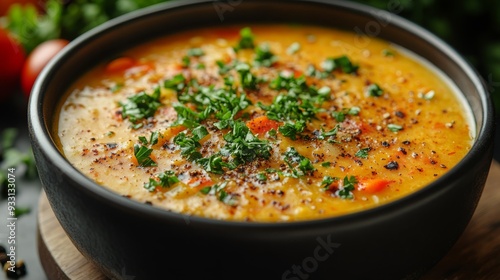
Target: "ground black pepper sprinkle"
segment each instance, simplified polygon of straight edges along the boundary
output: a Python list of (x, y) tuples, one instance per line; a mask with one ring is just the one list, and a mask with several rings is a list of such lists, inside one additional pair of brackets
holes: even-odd
[(399, 165), (396, 161), (393, 161), (389, 162), (387, 165), (383, 166), (387, 169), (392, 170), (397, 170), (399, 169)]

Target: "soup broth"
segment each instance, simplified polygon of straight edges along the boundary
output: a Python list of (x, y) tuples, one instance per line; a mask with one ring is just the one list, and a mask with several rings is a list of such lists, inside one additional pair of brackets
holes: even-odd
[(126, 197), (174, 212), (224, 220), (272, 222), (320, 219), (366, 210), (390, 202), (419, 190), (442, 176), (462, 159), (472, 146), (474, 129), (468, 108), (453, 85), (440, 72), (418, 57), (399, 47), (376, 38), (363, 38), (367, 44), (358, 47), (360, 41), (356, 34), (319, 26), (273, 24), (215, 27), (184, 31), (147, 42), (109, 59), (85, 74), (72, 85), (60, 106), (57, 121), (57, 133), (61, 151), (76, 168), (100, 185)]

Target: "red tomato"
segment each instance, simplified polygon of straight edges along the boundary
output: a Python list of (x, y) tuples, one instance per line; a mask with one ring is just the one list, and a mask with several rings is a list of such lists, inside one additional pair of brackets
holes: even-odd
[(25, 54), (23, 48), (11, 37), (7, 31), (0, 28), (0, 59), (1, 63), (0, 70), (0, 102), (6, 99), (13, 93), (14, 89), (19, 83), (19, 78), (25, 59)]
[(41, 71), (50, 60), (62, 49), (70, 42), (64, 39), (55, 39), (46, 41), (37, 46), (29, 55), (26, 61), (22, 70), (21, 79), (21, 85), (24, 93), (27, 98), (29, 96), (33, 85), (36, 79)]

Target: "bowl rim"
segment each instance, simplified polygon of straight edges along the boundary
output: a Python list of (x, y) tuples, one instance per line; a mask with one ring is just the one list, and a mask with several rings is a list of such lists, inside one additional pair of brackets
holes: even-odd
[[(305, 220), (277, 222), (222, 220), (173, 212), (159, 207), (155, 207), (127, 198), (96, 183), (71, 165), (59, 150), (52, 139), (52, 134), (47, 127), (43, 108), (44, 90), (55, 74), (59, 65), (64, 64), (65, 58), (84, 46), (86, 42), (94, 39), (105, 33), (110, 32), (114, 29), (153, 14), (169, 13), (176, 9), (189, 9), (194, 6), (213, 4), (214, 0), (185, 0), (165, 2), (131, 12), (110, 20), (81, 35), (72, 41), (50, 61), (40, 74), (35, 83), (29, 99), (28, 110), (28, 122), (31, 143), (40, 146), (46, 157), (51, 159), (51, 163), (77, 184), (79, 189), (94, 198), (126, 212), (140, 213), (145, 217), (181, 222), (188, 224), (193, 223), (235, 227), (241, 227), (245, 229), (279, 228), (288, 229), (316, 226), (321, 226), (326, 224), (337, 225), (368, 221), (373, 222), (379, 219), (392, 215), (394, 210), (402, 210), (425, 200), (429, 197), (444, 190), (438, 186), (458, 175), (467, 165), (473, 164), (475, 159), (481, 156), (480, 152), (493, 137), (494, 112), (491, 97), (487, 91), (484, 80), (473, 66), (462, 57), (456, 50), (432, 33), (420, 26), (391, 12), (391, 24), (402, 30), (413, 34), (430, 44), (433, 48), (437, 48), (455, 62), (459, 70), (467, 76), (479, 94), (481, 106), (483, 110), (481, 127), (476, 127), (476, 136), (470, 150), (458, 163), (436, 180), (416, 191), (390, 202), (367, 209), (337, 216)], [(348, 10), (352, 13), (367, 15), (376, 11), (388, 12), (370, 6), (348, 1), (310, 0), (274, 1), (285, 5), (285, 2), (327, 6), (332, 9), (339, 8)], [(251, 2), (267, 3), (263, 0), (258, 0)], [(446, 72), (438, 67), (441, 71)]]

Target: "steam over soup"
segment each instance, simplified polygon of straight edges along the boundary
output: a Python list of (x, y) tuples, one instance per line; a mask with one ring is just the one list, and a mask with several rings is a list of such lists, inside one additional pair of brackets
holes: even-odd
[(355, 34), (323, 27), (275, 24), (196, 29), (163, 37), (131, 49), (96, 67), (74, 83), (60, 107), (57, 133), (63, 154), (76, 168), (99, 184), (129, 198), (171, 211), (217, 219), (248, 221), (289, 221), (324, 218), (365, 210), (410, 194), (436, 180), (461, 160), (471, 147), (473, 131), (469, 111), (452, 85), (436, 70), (401, 48), (375, 38), (357, 38)]

